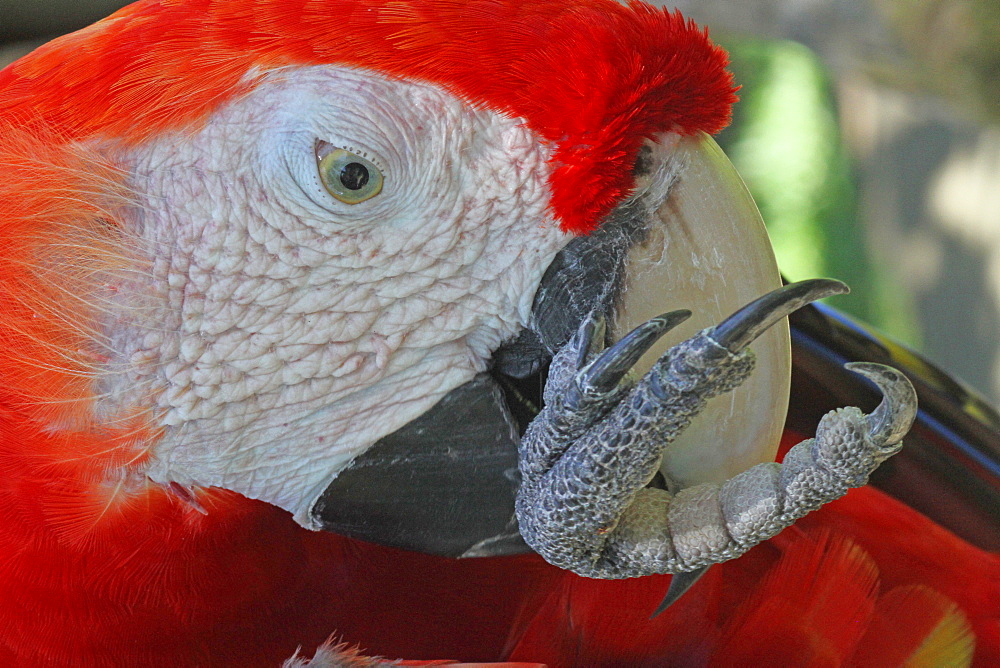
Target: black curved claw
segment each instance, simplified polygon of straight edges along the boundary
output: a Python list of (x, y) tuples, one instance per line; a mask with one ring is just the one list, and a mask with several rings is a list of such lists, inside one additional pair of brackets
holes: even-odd
[(611, 347), (606, 350), (594, 361), (581, 378), (581, 386), (590, 391), (605, 393), (614, 388), (621, 379), (662, 336), (691, 316), (691, 311), (682, 309), (659, 315), (638, 326)]
[(653, 619), (663, 612), (673, 604), (695, 584), (707, 571), (710, 567), (710, 565), (692, 571), (679, 573), (673, 575), (663, 600), (649, 618)]
[(577, 334), (580, 340), (576, 362), (576, 369), (582, 369), (590, 355), (596, 353), (603, 347), (606, 333), (606, 320), (603, 315), (599, 316), (592, 315), (584, 319), (584, 320)]
[(836, 294), (844, 294), (850, 291), (848, 286), (840, 281), (829, 279), (809, 279), (784, 286), (764, 295), (743, 307), (717, 326), (711, 336), (720, 345), (735, 353), (739, 352), (782, 318), (816, 300)]
[(872, 439), (888, 447), (897, 444), (908, 432), (917, 414), (917, 395), (912, 385), (903, 373), (892, 367), (875, 363), (856, 362), (845, 364), (846, 368), (867, 378), (875, 384), (883, 395), (882, 401), (868, 417), (870, 433)]

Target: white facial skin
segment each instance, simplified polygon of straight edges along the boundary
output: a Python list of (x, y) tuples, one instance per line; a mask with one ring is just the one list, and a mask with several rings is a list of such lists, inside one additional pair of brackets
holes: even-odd
[[(426, 411), (444, 395), (485, 369), (492, 351), (527, 322), (535, 288), (550, 261), (569, 239), (548, 213), (548, 148), (519, 121), (472, 108), (436, 87), (390, 80), (340, 67), (291, 68), (271, 74), (252, 94), (220, 110), (197, 133), (161, 137), (131, 155), (140, 214), (126, 222), (151, 264), (127, 294), (145, 296), (128, 317), (109, 318), (107, 326), (116, 354), (100, 383), (98, 412), (123, 415), (136, 405), (153, 405), (165, 435), (153, 447), (148, 476), (156, 482), (229, 489), (284, 507), (308, 527), (310, 506), (345, 464), (372, 444)], [(327, 192), (319, 178), (315, 153), (317, 139), (356, 152), (381, 168), (385, 183), (380, 195), (356, 205), (343, 204)]]

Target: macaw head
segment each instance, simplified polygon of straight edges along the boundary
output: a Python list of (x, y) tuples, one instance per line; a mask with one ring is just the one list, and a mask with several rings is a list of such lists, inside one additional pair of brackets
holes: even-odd
[[(667, 343), (689, 335), (780, 283), (753, 201), (707, 134), (722, 129), (736, 96), (724, 53), (679, 13), (609, 0), (318, 0), (314, 2), (149, 1), (138, 2), (93, 27), (48, 44), (0, 73), (1, 160), (11, 168), (0, 198), (8, 207), (3, 257), (4, 404), (21, 412), (39, 433), (39, 455), (79, 475), (97, 510), (152, 485), (186, 496), (221, 487), (286, 508), (302, 525), (456, 555), (503, 535), (511, 513), (517, 418), (526, 403), (515, 379), (534, 378), (592, 310), (608, 314), (612, 337), (659, 311), (688, 307), (696, 316)], [(743, 393), (692, 428), (663, 465), (672, 478), (686, 483), (720, 479), (773, 456), (788, 394), (788, 334), (778, 329), (757, 344), (760, 369)]]

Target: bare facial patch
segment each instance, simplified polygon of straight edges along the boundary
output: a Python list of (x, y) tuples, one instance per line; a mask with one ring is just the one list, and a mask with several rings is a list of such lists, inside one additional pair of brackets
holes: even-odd
[[(517, 120), (474, 109), (436, 87), (399, 82), (344, 68), (316, 67), (276, 71), (250, 95), (220, 110), (198, 133), (160, 137), (131, 156), (141, 207), (128, 224), (149, 264), (134, 294), (143, 301), (142, 316), (107, 321), (124, 387), (144, 387), (142, 399), (103, 388), (100, 410), (109, 416), (140, 400), (155, 405), (165, 436), (155, 445), (148, 475), (157, 482), (222, 487), (284, 507), (305, 523), (310, 503), (354, 456), (430, 408), (437, 400), (484, 369), (492, 350), (526, 323), (536, 286), (547, 265), (568, 239), (548, 213), (548, 148)], [(324, 186), (317, 169), (317, 141), (359, 155), (385, 179), (380, 193), (355, 205), (337, 200)]]

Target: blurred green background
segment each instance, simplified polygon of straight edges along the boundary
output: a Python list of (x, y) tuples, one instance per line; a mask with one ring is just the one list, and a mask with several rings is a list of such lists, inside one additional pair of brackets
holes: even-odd
[(826, 275), (849, 281), (853, 295), (835, 300), (837, 307), (915, 347), (920, 347), (920, 335), (910, 296), (868, 251), (859, 206), (854, 167), (843, 142), (832, 83), (826, 70), (816, 55), (801, 44), (785, 40), (733, 37), (721, 40), (731, 55), (733, 72), (742, 87), (732, 123), (718, 138), (751, 190), (769, 230), (781, 270), (790, 281)]
[[(1000, 2), (993, 0), (680, 0), (664, 3), (711, 27), (713, 37), (732, 53), (732, 69), (742, 87), (732, 126), (718, 137), (755, 196), (771, 234), (782, 270), (791, 280), (826, 275), (848, 281), (854, 292), (832, 304), (920, 351), (997, 403), (1000, 398), (1000, 103)], [(85, 25), (126, 3), (115, 0), (0, 0), (0, 61), (19, 55), (44, 39)]]

